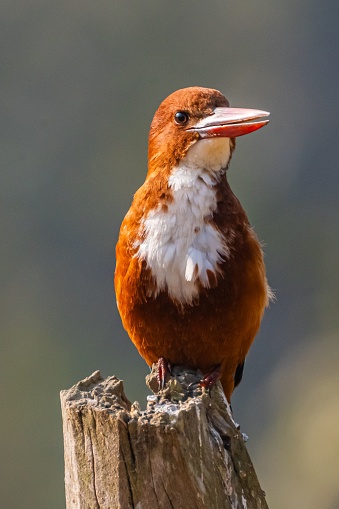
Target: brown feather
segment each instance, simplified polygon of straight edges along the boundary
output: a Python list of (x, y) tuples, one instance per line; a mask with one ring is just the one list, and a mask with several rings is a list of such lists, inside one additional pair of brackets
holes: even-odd
[(268, 300), (266, 279), (262, 253), (258, 240), (250, 227), (244, 211), (225, 180), (220, 185), (220, 197), (223, 197), (212, 220), (226, 237), (232, 231), (232, 241), (230, 245), (230, 258), (220, 265), (220, 272), (216, 286), (209, 289), (201, 288), (198, 305), (181, 307), (170, 299), (166, 291), (162, 291), (156, 298), (153, 297), (156, 286), (156, 282), (144, 262), (135, 257), (135, 248), (131, 248), (132, 243), (130, 239), (136, 238), (141, 217), (135, 217), (135, 210), (138, 216), (140, 204), (134, 202), (133, 207), (123, 223), (116, 253), (117, 261), (115, 277), (117, 300), (123, 324), (141, 355), (149, 365), (157, 361), (159, 357), (164, 357), (173, 364), (180, 364), (207, 372), (213, 369), (216, 365), (221, 364), (222, 382), (228, 400), (234, 388), (234, 374), (238, 364), (242, 363), (259, 328), (261, 319)]

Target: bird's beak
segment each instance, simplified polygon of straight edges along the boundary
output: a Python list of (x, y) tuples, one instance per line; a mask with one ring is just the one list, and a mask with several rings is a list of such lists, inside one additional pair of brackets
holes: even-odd
[(239, 108), (217, 107), (211, 115), (201, 120), (187, 130), (197, 132), (201, 138), (226, 137), (231, 138), (244, 135), (259, 129), (267, 124), (270, 120), (257, 120), (270, 114), (269, 112), (252, 109)]

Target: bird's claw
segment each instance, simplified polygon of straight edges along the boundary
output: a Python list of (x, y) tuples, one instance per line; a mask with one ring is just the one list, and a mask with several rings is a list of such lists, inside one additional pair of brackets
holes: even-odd
[(158, 358), (157, 368), (157, 372), (158, 390), (160, 391), (165, 389), (166, 381), (166, 377), (168, 377), (171, 373), (170, 365), (167, 360), (163, 357)]
[(219, 364), (218, 366), (208, 373), (200, 380), (199, 385), (204, 388), (208, 390), (209, 394), (210, 394), (212, 389), (216, 383), (220, 378), (221, 375), (220, 366)]
[(197, 389), (200, 385), (200, 381), (198, 382), (191, 382), (187, 387), (188, 390), (191, 391)]

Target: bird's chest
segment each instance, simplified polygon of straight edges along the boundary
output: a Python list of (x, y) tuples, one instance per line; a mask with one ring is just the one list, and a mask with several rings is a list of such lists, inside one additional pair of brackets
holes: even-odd
[(208, 175), (184, 173), (169, 181), (172, 191), (172, 200), (165, 205), (160, 204), (148, 213), (141, 226), (142, 230), (142, 240), (139, 245), (137, 255), (140, 259), (145, 260), (156, 283), (156, 294), (165, 289), (171, 298), (183, 304), (192, 304), (198, 296), (199, 288), (210, 286), (211, 279), (215, 280), (218, 270), (218, 263), (228, 255), (227, 243), (221, 233), (213, 223), (212, 218), (217, 206), (217, 201), (215, 185)]

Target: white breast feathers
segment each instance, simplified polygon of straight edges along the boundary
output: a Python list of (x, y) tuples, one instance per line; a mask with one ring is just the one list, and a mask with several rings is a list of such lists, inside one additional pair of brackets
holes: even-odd
[(207, 289), (210, 285), (208, 271), (216, 276), (218, 269), (218, 262), (228, 257), (229, 252), (225, 240), (217, 229), (211, 224), (210, 219), (217, 206), (216, 195), (217, 172), (210, 169), (203, 169), (192, 162), (191, 158), (182, 161), (181, 165), (174, 169), (169, 178), (169, 186), (172, 191), (173, 199), (165, 209), (161, 205), (149, 212), (142, 225), (142, 238), (136, 256), (146, 261), (157, 283), (157, 293), (162, 290), (167, 289), (170, 297), (181, 303), (192, 304), (198, 297), (198, 282)]

